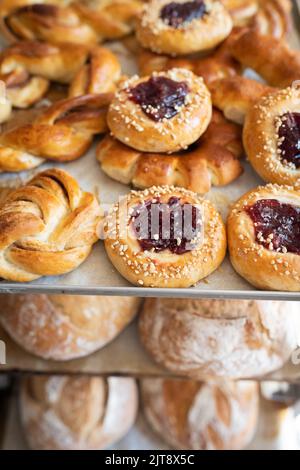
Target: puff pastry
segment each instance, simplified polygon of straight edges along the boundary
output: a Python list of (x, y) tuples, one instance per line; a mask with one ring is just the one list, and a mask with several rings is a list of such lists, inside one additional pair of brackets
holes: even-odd
[(150, 424), (157, 433), (175, 449), (202, 450), (236, 450), (245, 447), (252, 439), (256, 429), (258, 414), (258, 404), (259, 400), (258, 385), (253, 382), (233, 382), (227, 381), (216, 383), (206, 383), (158, 378), (141, 380), (142, 403), (145, 414)]
[(126, 279), (137, 286), (152, 287), (190, 287), (216, 270), (223, 260), (226, 252), (226, 236), (222, 219), (212, 204), (195, 193), (179, 188), (167, 187), (153, 187), (144, 191), (133, 191), (118, 202), (107, 217), (104, 226), (104, 232), (105, 246), (108, 256), (115, 267)]
[(276, 87), (284, 87), (291, 86), (292, 83), (299, 80), (300, 72), (300, 52), (290, 49), (286, 42), (271, 36), (263, 35), (254, 30), (250, 29), (237, 36), (234, 41), (230, 44), (230, 50), (235, 59), (245, 66), (253, 69), (266, 80), (269, 85)]
[(300, 183), (300, 154), (299, 150), (300, 140), (300, 90), (297, 86), (281, 90), (264, 97), (256, 103), (254, 107), (250, 108), (246, 118), (243, 134), (243, 139), (246, 152), (249, 159), (253, 167), (264, 180), (272, 183), (296, 185)]
[(97, 95), (86, 95), (57, 102), (40, 112), (31, 122), (7, 129), (0, 136), (0, 171), (17, 172), (34, 168), (42, 164), (45, 158), (56, 161), (72, 161), (83, 155), (89, 147), (95, 134), (107, 131), (106, 118), (107, 109), (113, 95), (108, 93)]
[(147, 351), (155, 361), (173, 373), (199, 380), (211, 380), (217, 377), (225, 377), (233, 379), (254, 378), (265, 375), (283, 366), (289, 359), (297, 344), (298, 307), (296, 303), (283, 302), (227, 300), (162, 299), (147, 299), (144, 304), (139, 319), (139, 328), (140, 338)]
[(28, 1), (22, 2), (6, 2), (0, 9), (2, 34), (9, 40), (13, 42), (20, 39), (36, 39), (52, 43), (93, 44), (109, 39), (115, 39), (125, 36), (132, 31), (134, 21), (141, 9), (143, 3), (139, 0), (82, 0), (74, 1), (64, 5), (61, 1), (51, 1), (45, 2)]
[(208, 0), (176, 0), (176, 2), (171, 2), (168, 0), (151, 0), (145, 4), (142, 14), (137, 22), (136, 32), (138, 40), (142, 46), (158, 53), (165, 53), (171, 55), (183, 55), (211, 49), (219, 44), (230, 34), (232, 27), (232, 21), (230, 15), (224, 7), (221, 2)]
[(88, 47), (79, 45), (75, 47), (70, 44), (54, 45), (31, 40), (19, 42), (8, 47), (0, 53), (0, 79), (6, 84), (8, 97), (15, 108), (26, 108), (37, 102), (45, 95), (49, 88), (50, 82), (65, 84), (71, 83), (69, 93), (70, 97), (93, 93), (103, 93), (115, 90), (115, 85), (120, 78), (120, 65), (116, 56), (109, 50), (98, 46)]
[(124, 82), (112, 101), (108, 111), (107, 119), (108, 125), (114, 137), (133, 148), (145, 152), (156, 152), (171, 153), (186, 147), (196, 141), (206, 130), (211, 119), (212, 109), (210, 94), (202, 79), (186, 69), (173, 69), (167, 72), (154, 73), (149, 77), (139, 78), (135, 76)]
[(118, 335), (136, 315), (140, 302), (137, 297), (113, 297), (58, 295), (8, 295), (2, 294), (0, 298), (0, 321), (1, 325), (13, 339), (18, 344), (32, 354), (47, 360), (65, 361), (86, 356), (103, 347)]
[(243, 170), (240, 161), (243, 151), (241, 140), (241, 127), (228, 122), (219, 111), (214, 110), (211, 123), (203, 136), (188, 149), (171, 155), (155, 153), (142, 153), (123, 144), (109, 135), (99, 142), (96, 152), (97, 158), (103, 171), (112, 178), (124, 184), (131, 184), (138, 188), (146, 188), (155, 185), (173, 185), (183, 187), (201, 194), (205, 194), (214, 186), (223, 186), (230, 183), (240, 176)]
[(90, 253), (93, 245), (97, 240), (97, 226), (100, 220), (100, 208), (94, 195), (82, 191), (75, 180), (67, 173), (58, 169), (50, 169), (39, 174), (23, 186), (10, 193), (0, 207), (0, 225), (1, 229), (0, 246), (0, 277), (11, 281), (26, 282), (34, 280), (42, 276), (64, 274), (77, 268), (87, 257)]
[(299, 244), (300, 236), (300, 195), (299, 191), (289, 186), (269, 185), (252, 190), (240, 199), (234, 206), (228, 218), (228, 235), (230, 256), (234, 269), (250, 283), (259, 289), (300, 292), (300, 248)]
[(135, 422), (138, 406), (138, 391), (135, 381), (130, 378), (110, 377), (106, 378), (76, 376), (72, 377), (64, 376), (29, 376), (21, 380), (19, 402), (22, 428), (29, 447), (34, 450), (99, 450), (107, 448), (123, 437)]

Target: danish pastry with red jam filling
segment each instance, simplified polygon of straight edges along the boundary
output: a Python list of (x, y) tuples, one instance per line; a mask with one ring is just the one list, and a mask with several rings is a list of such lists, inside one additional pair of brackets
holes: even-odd
[(300, 192), (290, 187), (270, 184), (264, 187), (260, 187), (243, 196), (236, 204), (229, 215), (228, 225), (229, 250), (232, 263), (237, 272), (249, 282), (259, 288), (268, 290), (291, 291), (300, 291)]
[(179, 188), (164, 186), (166, 187), (153, 187), (144, 191), (133, 191), (122, 199), (113, 209), (108, 216), (104, 225), (105, 247), (108, 255), (113, 264), (124, 277), (135, 285), (149, 287), (168, 287), (172, 288), (189, 287), (193, 285), (216, 270), (223, 260), (226, 252), (226, 234), (221, 217), (212, 204), (195, 193)]
[(187, 147), (198, 139), (206, 131), (212, 116), (212, 107), (210, 94), (201, 77), (198, 77), (188, 70), (182, 69), (173, 69), (166, 72), (154, 73), (150, 76), (141, 78), (133, 77), (124, 83), (113, 99), (108, 112), (108, 125), (114, 137), (131, 147), (144, 152), (158, 152), (171, 153)]
[(137, 24), (137, 38), (142, 46), (157, 53), (165, 53), (171, 55), (183, 55), (211, 49), (221, 43), (230, 33), (232, 29), (232, 22), (231, 17), (221, 2), (208, 0), (178, 0), (174, 1), (166, 0), (152, 0), (147, 2)]
[(286, 89), (274, 92), (263, 97), (248, 112), (246, 118), (243, 135), (245, 150), (252, 165), (257, 172), (265, 181), (273, 183), (295, 185), (300, 184), (300, 90), (296, 87), (291, 87)]

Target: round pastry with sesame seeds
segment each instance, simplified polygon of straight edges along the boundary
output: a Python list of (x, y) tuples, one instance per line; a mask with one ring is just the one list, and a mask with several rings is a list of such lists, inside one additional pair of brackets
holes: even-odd
[(247, 113), (244, 127), (243, 136), (244, 146), (249, 160), (256, 171), (266, 182), (278, 184), (296, 185), (300, 184), (300, 88), (296, 86), (274, 92), (262, 97)]
[(212, 106), (210, 94), (202, 78), (185, 69), (172, 69), (166, 72), (154, 73), (150, 76), (141, 78), (135, 76), (124, 82), (116, 94), (109, 108), (107, 117), (108, 125), (113, 136), (123, 143), (137, 150), (145, 152), (171, 153), (186, 148), (197, 140), (206, 130), (211, 120), (212, 114)]
[(141, 191), (132, 191), (115, 205), (106, 218), (103, 230), (106, 252), (112, 263), (122, 276), (135, 285), (142, 287), (175, 288), (185, 288), (193, 286), (199, 281), (208, 276), (218, 268), (224, 259), (226, 251), (226, 234), (223, 222), (220, 215), (211, 202), (191, 191), (171, 186), (154, 187)]
[(215, 47), (228, 37), (232, 29), (233, 23), (230, 15), (221, 2), (209, 0), (178, 0), (174, 1), (166, 0), (152, 0), (146, 3), (137, 23), (136, 32), (138, 40), (143, 47), (151, 50), (157, 53), (164, 53), (175, 56), (194, 53), (202, 51), (206, 51)]
[(269, 184), (263, 187), (259, 187), (244, 195), (233, 207), (228, 219), (228, 240), (231, 262), (236, 271), (251, 284), (259, 289), (279, 291), (300, 292), (300, 191), (292, 187)]

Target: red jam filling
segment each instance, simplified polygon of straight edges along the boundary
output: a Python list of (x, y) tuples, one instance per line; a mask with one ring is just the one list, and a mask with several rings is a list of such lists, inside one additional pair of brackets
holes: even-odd
[(160, 18), (167, 24), (172, 27), (176, 29), (183, 25), (183, 24), (191, 22), (192, 20), (201, 18), (207, 13), (206, 6), (203, 0), (196, 0), (194, 1), (188, 1), (184, 3), (172, 2), (164, 6), (161, 10), (160, 14)]
[(185, 98), (189, 91), (189, 89), (186, 83), (172, 80), (168, 78), (157, 76), (159, 77), (151, 77), (147, 82), (143, 82), (130, 90), (129, 97), (132, 101), (139, 105), (145, 114), (154, 121), (159, 121), (163, 119), (169, 119), (173, 117), (178, 113), (180, 109), (185, 103)]
[(263, 199), (258, 201), (253, 205), (247, 208), (246, 211), (253, 221), (255, 228), (256, 240), (258, 243), (271, 250), (285, 253), (286, 252), (300, 254), (300, 207), (280, 202), (274, 199)]
[(131, 220), (133, 229), (143, 251), (151, 251), (160, 252), (168, 249), (173, 253), (179, 255), (193, 250), (195, 247), (201, 233), (202, 223), (201, 211), (196, 207), (190, 204), (182, 204), (179, 198), (175, 197), (171, 197), (167, 203), (163, 203), (158, 199), (150, 200), (134, 209)]
[(279, 148), (282, 161), (283, 160), (293, 164), (296, 168), (300, 168), (300, 113), (287, 113), (280, 118), (281, 124), (278, 130), (279, 142)]

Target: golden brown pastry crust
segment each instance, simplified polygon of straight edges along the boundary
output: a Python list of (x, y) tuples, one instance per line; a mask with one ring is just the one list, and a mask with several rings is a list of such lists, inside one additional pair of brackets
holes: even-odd
[(13, 41), (21, 39), (36, 39), (56, 44), (65, 42), (90, 45), (109, 39), (115, 39), (125, 36), (132, 31), (134, 21), (143, 6), (140, 0), (110, 0), (103, 2), (102, 0), (74, 1), (68, 5), (64, 5), (57, 0), (52, 2), (43, 2), (39, 4), (35, 1), (19, 2), (14, 6), (14, 2), (6, 2), (0, 9), (0, 15), (2, 19), (0, 26), (2, 33), (8, 40)]
[(173, 69), (167, 72), (153, 73), (151, 77), (161, 76), (176, 81), (186, 83), (189, 89), (185, 99), (185, 103), (181, 106), (177, 114), (170, 119), (163, 119), (158, 121), (154, 121), (145, 114), (140, 106), (132, 101), (129, 97), (130, 89), (135, 87), (141, 83), (149, 81), (150, 77), (139, 78), (135, 76), (123, 83), (113, 99), (108, 111), (107, 120), (108, 124), (113, 136), (125, 144), (138, 150), (145, 152), (171, 153), (186, 147), (194, 142), (204, 133), (208, 126), (211, 119), (212, 109), (210, 94), (203, 82), (202, 78), (196, 76), (190, 71), (183, 69)]
[(14, 106), (20, 108), (27, 108), (41, 99), (47, 92), (51, 81), (68, 85), (71, 81), (69, 96), (73, 97), (81, 95), (114, 91), (117, 82), (120, 78), (121, 69), (117, 57), (109, 50), (98, 46), (88, 47), (79, 45), (75, 47), (68, 43), (57, 45), (35, 41), (22, 41), (5, 48), (0, 55), (0, 79), (6, 84), (8, 96)]
[[(114, 207), (106, 219), (104, 226), (105, 246), (107, 254), (113, 264), (120, 274), (132, 283), (138, 286), (179, 288), (190, 287), (216, 270), (223, 261), (226, 251), (226, 234), (221, 217), (212, 204), (195, 193), (184, 189), (166, 186), (167, 187), (153, 187), (144, 191), (133, 191), (122, 199)], [(194, 205), (202, 212), (202, 228), (201, 241), (195, 243), (195, 248), (189, 251), (179, 255), (166, 250), (159, 252), (143, 251), (132, 229), (132, 210), (145, 202), (159, 199), (162, 203), (166, 203), (172, 197), (178, 197), (183, 204)]]
[(94, 377), (82, 377), (52, 376), (46, 377), (30, 376), (21, 380), (20, 391), (20, 407), (21, 421), (25, 437), (30, 448), (38, 450), (98, 450), (106, 448), (122, 438), (129, 430), (135, 421), (138, 407), (138, 393), (135, 381), (130, 378), (124, 378), (110, 377), (106, 379)]
[(141, 385), (143, 408), (146, 416), (155, 431), (175, 449), (204, 450), (235, 450), (243, 448), (250, 442), (256, 429), (258, 414), (258, 385), (253, 382), (234, 382), (206, 383), (158, 378), (156, 379), (142, 379)]
[(0, 295), (0, 324), (19, 345), (31, 353), (48, 360), (64, 361), (86, 356), (103, 347), (118, 335), (136, 315), (140, 302), (138, 298), (119, 297), (81, 296), (56, 295), (24, 295)]
[[(201, 18), (195, 19), (176, 28), (169, 25), (160, 18), (160, 13), (162, 8), (170, 3), (169, 0), (151, 0), (146, 3), (137, 23), (136, 32), (138, 40), (142, 46), (157, 53), (163, 53), (171, 55), (183, 55), (211, 49), (215, 47), (219, 44), (230, 34), (232, 27), (232, 21), (230, 16), (227, 11), (219, 1), (205, 0), (205, 4), (207, 13)], [(178, 0), (177, 3), (185, 3), (186, 0)]]
[(107, 109), (113, 95), (108, 93), (97, 95), (88, 95), (62, 100), (41, 111), (31, 122), (12, 127), (2, 133), (0, 137), (0, 171), (9, 171), (16, 172), (31, 169), (41, 165), (47, 159), (58, 161), (72, 161), (82, 156), (89, 147), (95, 134), (102, 133), (107, 130), (106, 117)]
[(299, 112), (300, 102), (300, 89), (296, 87), (292, 87), (286, 89), (280, 90), (264, 97), (256, 103), (256, 105), (250, 108), (246, 116), (245, 124), (243, 134), (244, 147), (251, 164), (259, 175), (267, 182), (282, 184), (295, 185), (300, 184), (300, 168), (298, 168), (291, 162), (286, 161), (280, 147), (281, 140), (278, 134), (279, 126), (283, 125), (282, 117), (288, 113)]
[(269, 85), (277, 87), (288, 87), (295, 81), (299, 80), (300, 72), (300, 52), (292, 50), (284, 41), (269, 36), (263, 35), (254, 30), (249, 29), (238, 36), (230, 45), (231, 52), (234, 58), (241, 62), (242, 65), (253, 69), (266, 80)]
[(75, 180), (68, 173), (58, 169), (50, 169), (36, 175), (33, 179), (23, 186), (10, 193), (0, 207), (0, 225), (1, 229), (0, 246), (0, 277), (4, 279), (21, 282), (28, 282), (46, 275), (60, 275), (76, 269), (89, 255), (93, 245), (97, 240), (97, 226), (100, 220), (100, 210), (97, 200), (93, 194), (82, 191)]
[(155, 361), (173, 373), (182, 376), (187, 376), (196, 380), (206, 380), (218, 377), (237, 379), (262, 376), (283, 366), (295, 348), (297, 341), (295, 330), (295, 315), (298, 314), (296, 305), (285, 302), (268, 302), (220, 300), (162, 299), (147, 299), (144, 304), (139, 319), (139, 331), (142, 342), (148, 352)]
[(214, 110), (211, 122), (207, 130), (197, 142), (193, 144), (191, 150), (179, 152), (171, 155), (139, 152), (123, 144), (110, 136), (106, 136), (99, 144), (96, 151), (97, 158), (103, 171), (111, 177), (124, 184), (131, 184), (138, 188), (146, 188), (155, 185), (171, 185), (183, 187), (201, 194), (205, 194), (214, 186), (223, 186), (230, 183), (240, 176), (243, 170), (239, 160), (244, 152), (241, 143), (241, 131), (240, 127), (227, 121), (219, 111)]
[(241, 72), (242, 70), (240, 63), (234, 59), (230, 52), (229, 47), (231, 43), (240, 31), (239, 29), (234, 29), (228, 38), (214, 51), (206, 57), (195, 57), (191, 56), (176, 58), (158, 54), (140, 48), (137, 53), (138, 59), (139, 69), (141, 76), (150, 75), (154, 72), (165, 71), (175, 68), (186, 68), (197, 75), (202, 77), (209, 89), (211, 83), (220, 79), (233, 76)]
[(210, 84), (209, 88), (211, 93), (213, 105), (222, 111), (225, 117), (231, 121), (239, 124), (243, 124), (247, 113), (260, 98), (264, 95), (274, 92), (274, 88), (265, 85), (257, 81), (241, 76), (237, 75), (217, 80), (216, 80)]
[(273, 199), (296, 206), (300, 206), (300, 195), (299, 191), (290, 187), (269, 184), (263, 187), (259, 187), (251, 191), (242, 197), (233, 207), (228, 218), (228, 242), (231, 261), (235, 270), (251, 284), (260, 289), (281, 291), (300, 292), (300, 256), (296, 254), (279, 252), (266, 248), (256, 241), (253, 223), (245, 209), (261, 199)]

